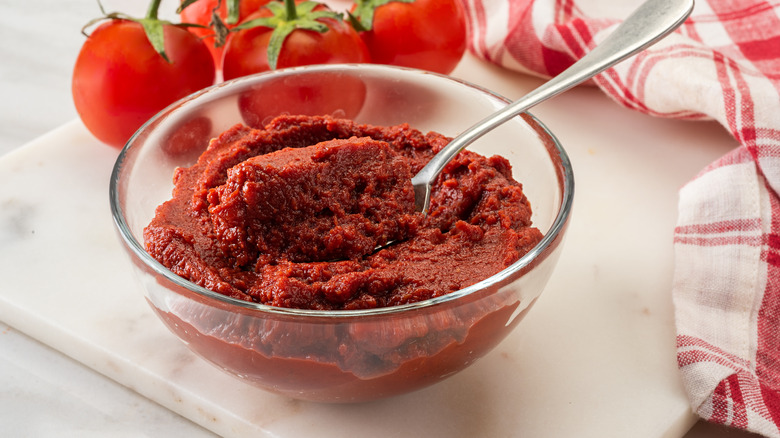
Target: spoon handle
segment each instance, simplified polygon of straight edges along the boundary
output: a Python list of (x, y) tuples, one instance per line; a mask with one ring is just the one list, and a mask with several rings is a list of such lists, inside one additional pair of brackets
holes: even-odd
[(460, 134), (430, 160), (428, 164), (412, 178), (415, 193), (416, 209), (426, 213), (430, 202), (430, 186), (448, 162), (464, 148), (492, 129), (534, 106), (583, 82), (625, 59), (645, 49), (664, 37), (682, 24), (690, 14), (694, 6), (694, 0), (647, 0), (623, 22), (600, 44), (560, 74), (516, 101), (479, 122)]

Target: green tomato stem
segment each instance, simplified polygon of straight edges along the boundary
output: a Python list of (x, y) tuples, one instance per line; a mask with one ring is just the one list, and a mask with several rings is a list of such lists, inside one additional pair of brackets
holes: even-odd
[(297, 17), (297, 7), (295, 1), (296, 0), (284, 0), (285, 7), (287, 16), (287, 20), (291, 21), (296, 19)]
[(160, 7), (161, 0), (151, 0), (151, 1), (147, 10), (147, 13), (145, 17), (147, 19), (157, 19), (158, 17), (159, 5)]
[(240, 16), (240, 0), (224, 0), (227, 1), (227, 10), (228, 12), (226, 20), (227, 23), (233, 25), (238, 23)]

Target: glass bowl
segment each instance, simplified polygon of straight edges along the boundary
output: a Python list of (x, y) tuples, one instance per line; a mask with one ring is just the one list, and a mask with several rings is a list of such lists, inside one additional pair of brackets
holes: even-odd
[[(443, 296), (411, 304), (368, 310), (323, 311), (280, 308), (237, 300), (205, 289), (172, 273), (144, 250), (142, 232), (154, 215), (157, 206), (171, 197), (173, 170), (193, 164), (210, 139), (237, 123), (257, 126), (279, 114), (327, 114), (350, 118), (359, 122), (385, 126), (407, 123), (413, 128), (453, 136), (507, 104), (507, 100), (483, 88), (442, 75), (408, 69), (365, 64), (312, 66), (282, 70), (236, 79), (208, 88), (173, 104), (145, 124), (128, 142), (116, 161), (110, 183), (110, 204), (117, 230), (150, 306), (168, 328), (200, 357), (249, 384), (293, 398), (324, 402), (357, 402), (392, 396), (426, 387), (459, 372), (493, 349), (527, 314), (545, 287), (559, 256), (573, 200), (573, 175), (566, 152), (546, 127), (530, 114), (515, 117), (471, 145), (468, 149), (488, 156), (499, 153), (510, 161), (514, 178), (522, 184), (533, 209), (533, 223), (545, 234), (542, 241), (510, 267), (471, 286)], [(261, 98), (265, 105), (253, 105), (246, 97)]]

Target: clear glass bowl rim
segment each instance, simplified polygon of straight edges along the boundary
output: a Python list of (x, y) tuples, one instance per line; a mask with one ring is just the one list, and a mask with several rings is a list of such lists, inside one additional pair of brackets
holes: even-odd
[(572, 209), (574, 190), (573, 170), (567, 153), (557, 138), (547, 126), (529, 112), (525, 113), (552, 141), (563, 168), (563, 190), (560, 208), (549, 230), (538, 244), (513, 264), (496, 274), (460, 290), (437, 297), (409, 304), (371, 309), (349, 310), (317, 310), (284, 308), (240, 300), (209, 290), (175, 274), (146, 252), (142, 245), (133, 235), (125, 219), (118, 193), (119, 177), (129, 151), (145, 130), (167, 114), (172, 109), (201, 96), (235, 83), (261, 81), (268, 77), (294, 74), (299, 71), (324, 72), (342, 72), (346, 70), (366, 70), (390, 76), (395, 71), (403, 71), (409, 74), (438, 76), (445, 80), (455, 82), (509, 104), (510, 100), (490, 90), (468, 81), (437, 73), (403, 67), (369, 64), (324, 64), (282, 69), (233, 79), (211, 86), (180, 99), (159, 112), (138, 129), (121, 150), (114, 164), (109, 183), (109, 198), (112, 217), (123, 242), (138, 259), (155, 272), (175, 284), (205, 297), (259, 312), (279, 315), (345, 319), (380, 315), (397, 314), (413, 310), (431, 307), (456, 300), (501, 282), (527, 266), (544, 252), (558, 237), (565, 227)]

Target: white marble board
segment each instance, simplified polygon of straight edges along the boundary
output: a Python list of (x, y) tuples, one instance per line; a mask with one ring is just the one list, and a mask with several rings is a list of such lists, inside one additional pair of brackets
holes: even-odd
[[(196, 357), (159, 323), (144, 301), (115, 235), (108, 206), (108, 179), (117, 151), (95, 141), (78, 121), (71, 122), (0, 158), (0, 320), (224, 437), (255, 436), (283, 437), (400, 436), (465, 437), (483, 436), (608, 437), (680, 437), (695, 422), (677, 376), (670, 290), (673, 270), (671, 235), (676, 215), (677, 190), (700, 169), (735, 145), (715, 123), (693, 123), (654, 119), (621, 108), (592, 88), (580, 88), (563, 95), (534, 111), (556, 133), (572, 157), (577, 183), (575, 209), (566, 245), (556, 272), (535, 308), (512, 335), (474, 366), (436, 386), (400, 397), (359, 405), (327, 405), (295, 401), (250, 388)], [(453, 74), (515, 99), (540, 82), (468, 59)]]

